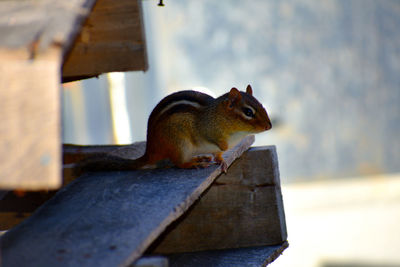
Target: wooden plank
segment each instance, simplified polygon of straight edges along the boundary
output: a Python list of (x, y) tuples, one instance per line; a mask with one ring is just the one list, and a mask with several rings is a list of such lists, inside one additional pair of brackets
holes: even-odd
[(183, 218), (170, 227), (159, 240), (159, 244), (154, 246), (152, 253), (173, 253), (215, 249), (234, 248), (251, 246), (270, 245), (280, 244), (287, 239), (286, 225), (280, 183), (278, 161), (275, 146), (252, 148), (244, 153), (241, 158), (234, 162), (227, 174), (219, 176), (210, 188)]
[[(56, 196), (47, 202), (28, 219), (6, 233), (0, 239), (2, 251), (2, 266), (126, 266), (138, 258), (143, 252), (165, 229), (169, 224), (183, 214), (209, 186), (221, 172), (220, 167), (215, 165), (204, 169), (167, 169), (114, 172), (96, 172), (86, 174), (59, 191)], [(248, 148), (254, 140), (254, 136), (249, 136), (233, 149), (224, 154), (228, 166)]]
[(100, 154), (109, 153), (113, 155), (133, 159), (138, 157), (144, 154), (145, 148), (145, 142), (137, 142), (130, 145), (81, 145), (63, 144), (63, 160), (64, 164), (74, 163), (83, 159), (94, 156)]
[(108, 154), (113, 155), (124, 158), (129, 158), (134, 159), (139, 157), (144, 154), (145, 150), (146, 142), (137, 142), (130, 145), (99, 145), (93, 146), (67, 145), (63, 145), (63, 160), (64, 164), (63, 169), (63, 185), (65, 185), (77, 178), (78, 173), (74, 170), (75, 165), (73, 164), (86, 158), (94, 156), (101, 154)]
[(142, 14), (141, 0), (123, 0), (119, 1), (109, 0), (98, 0), (89, 16), (64, 63), (63, 70), (63, 81), (68, 81), (81, 78), (97, 76), (100, 74), (115, 71), (122, 71), (147, 70), (147, 61)]
[[(0, 191), (0, 230), (8, 230), (30, 216), (35, 210), (54, 195), (57, 191), (47, 191), (31, 192), (25, 192), (22, 196), (18, 195), (11, 191)], [(145, 149), (145, 142), (137, 142), (131, 145), (99, 145), (89, 146), (73, 145), (69, 144), (63, 145), (63, 157), (64, 163), (73, 163), (88, 157), (100, 154), (109, 153), (118, 156), (128, 158), (136, 158), (143, 154)], [(73, 170), (73, 165), (69, 164), (65, 164), (63, 170), (63, 187), (77, 178)]]
[(60, 117), (60, 68), (63, 54), (72, 42), (95, 0), (73, 0), (69, 1), (40, 0), (36, 1), (0, 1), (0, 88), (0, 97), (1, 101), (0, 110), (0, 189), (15, 189), (34, 190), (58, 188), (61, 184), (60, 163), (61, 158)]
[(26, 1), (0, 1), (0, 37), (0, 48), (11, 50), (27, 50), (27, 59), (32, 57), (35, 53), (39, 54), (45, 52), (54, 45), (60, 46), (64, 49), (68, 48), (78, 33), (81, 25), (93, 6), (95, 0), (70, 0), (67, 2), (59, 0), (30, 0)]
[(130, 267), (169, 267), (169, 263), (168, 258), (161, 256), (144, 256), (135, 261)]
[[(2, 102), (0, 109), (0, 118), (2, 122), (0, 128), (0, 189), (21, 189), (28, 190), (55, 189), (61, 185), (60, 164), (60, 105), (59, 96), (60, 68), (63, 57), (78, 33), (82, 24), (96, 1), (92, 0), (73, 0), (69, 1), (40, 0), (36, 1), (0, 1), (0, 73), (0, 86), (8, 90), (1, 90), (0, 95)], [(74, 68), (81, 66), (97, 67), (101, 65), (107, 67), (95, 69), (96, 75), (102, 72), (132, 70), (136, 63), (144, 70), (146, 63), (141, 15), (141, 1), (121, 1), (99, 0), (92, 18), (88, 20), (73, 51), (79, 51), (70, 57), (65, 70), (72, 69), (72, 76), (90, 75), (86, 71)], [(87, 64), (81, 64), (78, 60), (86, 60)], [(110, 66), (109, 62), (115, 65)]]
[[(106, 0), (71, 0), (67, 2), (58, 0), (0, 1), (0, 50), (3, 49), (9, 53), (17, 54), (20, 59), (31, 59), (55, 45), (60, 47), (64, 56), (63, 81), (69, 81), (87, 77), (93, 77), (105, 72), (118, 71), (147, 70), (147, 60), (141, 4), (141, 0), (124, 0), (120, 1)], [(91, 15), (81, 30), (81, 26), (89, 14)]]
[(5, 51), (0, 51), (0, 97), (1, 101), (0, 110), (0, 189), (24, 189), (29, 190), (50, 189), (59, 187), (61, 183), (60, 167), (61, 169), (60, 126), (59, 68), (61, 60), (60, 49), (54, 48), (42, 54), (36, 56), (35, 60), (29, 61), (22, 59), (14, 58)]
[(171, 267), (196, 267), (200, 266), (215, 267), (229, 267), (233, 266), (248, 267), (256, 267), (267, 266), (280, 256), (284, 250), (288, 247), (288, 242), (286, 241), (281, 244), (273, 246), (252, 247), (235, 249), (219, 250), (197, 252), (174, 254), (168, 256)]

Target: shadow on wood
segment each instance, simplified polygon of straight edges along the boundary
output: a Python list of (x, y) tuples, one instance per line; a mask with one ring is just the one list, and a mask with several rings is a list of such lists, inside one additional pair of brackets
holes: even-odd
[(278, 245), (287, 240), (285, 217), (280, 184), (278, 161), (275, 146), (252, 148), (243, 154), (241, 158), (235, 161), (229, 169), (227, 174), (221, 174), (212, 185), (189, 211), (169, 228), (155, 244), (149, 252), (162, 254), (206, 250), (268, 245)]
[[(136, 260), (165, 229), (169, 224), (183, 214), (210, 185), (221, 172), (220, 166), (215, 165), (208, 168), (198, 170), (190, 169), (167, 169), (115, 172), (94, 172), (83, 175), (58, 192), (53, 198), (48, 201), (29, 218), (3, 235), (0, 240), (3, 266), (125, 266)], [(228, 166), (247, 149), (254, 141), (254, 136), (249, 136), (233, 149), (223, 154)]]
[(172, 254), (168, 256), (169, 262), (171, 267), (196, 267), (200, 266), (215, 267), (230, 267), (234, 266), (247, 267), (263, 267), (268, 265), (278, 258), (288, 246), (288, 242), (286, 241), (279, 245), (269, 246), (253, 247), (230, 249), (195, 252)]

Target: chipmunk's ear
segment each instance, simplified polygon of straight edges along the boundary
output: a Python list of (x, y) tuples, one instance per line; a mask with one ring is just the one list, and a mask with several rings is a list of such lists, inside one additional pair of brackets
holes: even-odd
[(253, 91), (251, 85), (249, 84), (246, 89), (246, 93), (250, 95), (253, 95)]
[(232, 109), (237, 102), (241, 100), (242, 97), (241, 94), (237, 88), (233, 87), (230, 91), (228, 97), (228, 108), (231, 109)]

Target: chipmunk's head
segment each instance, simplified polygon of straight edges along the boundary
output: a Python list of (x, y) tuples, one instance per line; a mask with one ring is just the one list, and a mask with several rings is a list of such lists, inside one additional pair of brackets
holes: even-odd
[(228, 94), (226, 100), (225, 99), (226, 110), (229, 115), (230, 119), (234, 120), (237, 130), (250, 133), (256, 133), (268, 130), (272, 128), (271, 122), (266, 111), (262, 105), (253, 95), (252, 87), (248, 85), (245, 92), (240, 92), (237, 88), (232, 88)]

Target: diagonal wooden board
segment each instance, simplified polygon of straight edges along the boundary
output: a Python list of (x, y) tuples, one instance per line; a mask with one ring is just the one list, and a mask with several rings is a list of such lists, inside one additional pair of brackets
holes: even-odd
[[(219, 165), (199, 170), (187, 169), (168, 169), (114, 172), (98, 172), (85, 174), (61, 190), (40, 208), (28, 219), (5, 234), (0, 238), (1, 262), (3, 267), (12, 266), (126, 266), (138, 258), (144, 251), (165, 229), (172, 222), (182, 215), (211, 184), (221, 172)], [(233, 149), (223, 154), (228, 166), (245, 151), (249, 148), (254, 141), (254, 136), (249, 136), (244, 139)]]
[(153, 254), (165, 254), (236, 248), (282, 244), (287, 238), (286, 224), (282, 197), (277, 153), (275, 146), (264, 146), (262, 147), (252, 147), (231, 165), (228, 173), (217, 178), (213, 184), (191, 208), (187, 213), (172, 224), (168, 228), (152, 246), (149, 252)]

